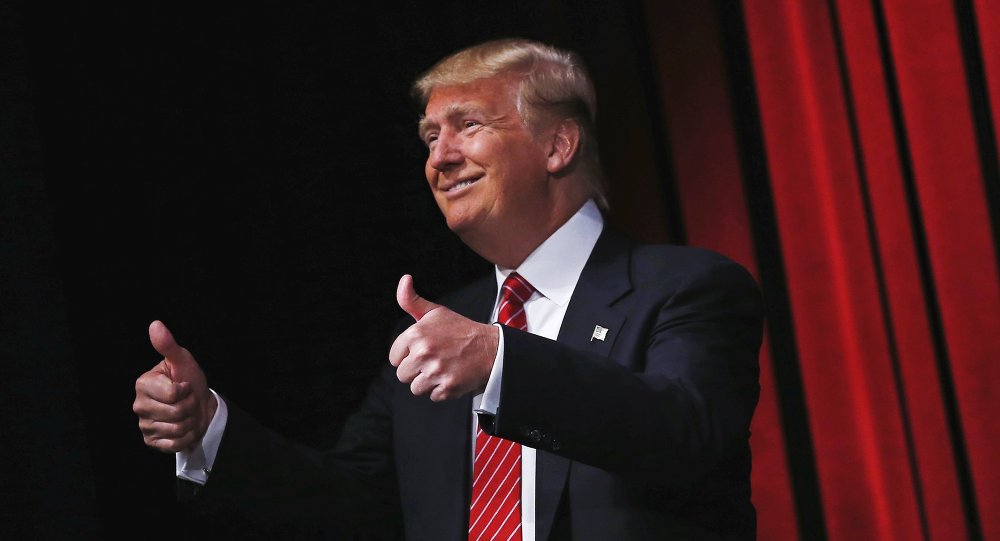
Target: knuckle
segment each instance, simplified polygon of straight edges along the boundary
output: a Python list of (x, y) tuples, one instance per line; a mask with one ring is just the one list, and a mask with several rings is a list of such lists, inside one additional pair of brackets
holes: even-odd
[(170, 422), (175, 421), (183, 417), (184, 415), (180, 407), (175, 404), (167, 404), (163, 406), (163, 411), (160, 416), (160, 420)]
[(166, 416), (168, 421), (177, 421), (185, 418), (191, 415), (190, 406), (186, 404), (170, 404), (166, 410)]
[(166, 378), (165, 375), (155, 370), (151, 370), (144, 373), (136, 380), (135, 385), (137, 391), (141, 391), (145, 393), (148, 393), (150, 389), (158, 386), (161, 380)]
[(433, 358), (433, 350), (430, 344), (425, 341), (420, 341), (411, 348), (411, 355), (412, 355), (419, 360), (426, 361)]
[(178, 399), (178, 391), (176, 387), (172, 385), (165, 388), (163, 392), (163, 398), (166, 402), (171, 403), (175, 403)]
[(145, 419), (151, 419), (153, 414), (153, 410), (151, 408), (149, 403), (145, 401), (140, 402), (138, 401), (133, 404), (133, 411), (140, 420)]
[(403, 368), (398, 368), (396, 372), (396, 376), (398, 380), (402, 383), (409, 383), (410, 381), (407, 377), (407, 376), (402, 369)]
[(414, 342), (418, 339), (418, 335), (414, 325), (410, 327), (399, 335), (394, 342), (394, 346), (398, 344), (401, 347), (412, 348)]
[(144, 386), (148, 384), (151, 379), (155, 378), (155, 372), (151, 370), (143, 373), (136, 379), (136, 387)]
[(175, 438), (179, 436), (182, 432), (178, 429), (178, 425), (173, 423), (161, 423), (158, 428), (157, 432), (160, 437), (167, 438)]

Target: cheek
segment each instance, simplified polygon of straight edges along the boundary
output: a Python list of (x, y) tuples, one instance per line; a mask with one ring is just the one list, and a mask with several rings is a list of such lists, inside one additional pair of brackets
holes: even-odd
[(481, 136), (469, 139), (462, 148), (463, 155), (470, 161), (482, 165), (495, 164), (499, 161), (495, 157), (503, 154), (502, 145), (497, 144), (497, 142), (486, 136)]
[(425, 177), (430, 187), (434, 186), (438, 171), (431, 166), (429, 160), (425, 164)]

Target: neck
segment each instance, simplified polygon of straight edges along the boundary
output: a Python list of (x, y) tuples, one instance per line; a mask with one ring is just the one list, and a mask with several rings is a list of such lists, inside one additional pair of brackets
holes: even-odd
[(579, 211), (589, 198), (589, 192), (577, 191), (565, 197), (558, 198), (552, 207), (547, 219), (534, 226), (521, 228), (516, 224), (504, 231), (491, 231), (472, 233), (461, 235), (462, 241), (483, 258), (500, 267), (515, 269), (520, 266), (529, 255)]

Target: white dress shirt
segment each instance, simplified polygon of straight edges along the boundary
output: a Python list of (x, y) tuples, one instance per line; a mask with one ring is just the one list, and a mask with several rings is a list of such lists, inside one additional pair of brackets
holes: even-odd
[[(524, 305), (529, 333), (553, 340), (557, 337), (569, 303), (581, 273), (603, 228), (603, 217), (593, 200), (589, 200), (579, 211), (529, 255), (517, 269), (495, 268), (498, 294), (490, 321), (496, 321), (500, 295), (500, 286), (509, 274), (515, 270), (536, 289)], [(224, 401), (216, 395), (219, 406), (200, 444), (191, 450), (176, 453), (176, 476), (200, 484), (205, 483), (212, 468), (227, 420), (227, 409)], [(535, 475), (536, 457), (534, 448), (522, 446), (522, 541), (535, 541)], [(495, 414), (499, 403), (503, 364), (504, 339), (501, 331), (497, 356), (485, 392), (473, 398), (474, 408)], [(475, 415), (473, 415), (472, 437), (474, 441), (477, 428)]]

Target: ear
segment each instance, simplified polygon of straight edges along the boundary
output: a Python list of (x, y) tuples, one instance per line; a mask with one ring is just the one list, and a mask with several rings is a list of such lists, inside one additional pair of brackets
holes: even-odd
[(572, 119), (564, 119), (557, 124), (552, 135), (551, 144), (547, 161), (547, 169), (549, 173), (555, 175), (567, 169), (573, 162), (581, 144), (581, 129), (578, 123)]

